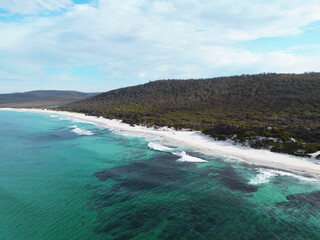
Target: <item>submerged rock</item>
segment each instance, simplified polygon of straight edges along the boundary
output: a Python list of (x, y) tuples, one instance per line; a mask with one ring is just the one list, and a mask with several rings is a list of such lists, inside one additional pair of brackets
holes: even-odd
[(320, 206), (320, 191), (313, 191), (315, 192), (308, 193), (304, 193), (288, 195), (286, 198), (289, 201), (296, 201), (302, 204), (308, 204)]

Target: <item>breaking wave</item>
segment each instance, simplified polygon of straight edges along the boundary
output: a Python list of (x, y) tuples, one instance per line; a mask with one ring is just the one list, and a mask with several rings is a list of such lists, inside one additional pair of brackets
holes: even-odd
[(259, 172), (254, 178), (250, 179), (249, 184), (256, 185), (262, 184), (270, 182), (270, 178), (271, 179), (278, 175), (277, 174), (273, 172), (272, 171), (272, 170), (263, 169), (259, 169)]
[(79, 128), (75, 125), (73, 126), (68, 127), (73, 130), (70, 131), (73, 132), (79, 135), (93, 135), (94, 133), (88, 130), (86, 130)]
[(179, 157), (181, 158), (176, 161), (183, 162), (207, 162), (206, 160), (199, 158), (188, 155), (185, 151), (181, 151), (183, 152), (173, 152), (174, 155), (181, 156)]
[(292, 177), (303, 181), (320, 182), (318, 179), (310, 178), (302, 176), (287, 172), (279, 171), (280, 170), (263, 169), (262, 168), (258, 169), (259, 172), (254, 178), (250, 179), (249, 184), (256, 185), (262, 184), (270, 182), (271, 179), (277, 176), (279, 176)]
[(172, 152), (176, 149), (175, 148), (171, 148), (166, 146), (164, 146), (160, 144), (152, 142), (149, 142), (148, 145), (149, 149), (155, 150), (156, 151), (167, 152), (171, 152), (172, 154), (181, 157), (176, 161), (181, 162), (195, 162), (193, 163), (202, 162), (207, 162), (206, 160), (188, 155), (185, 151), (179, 152)]
[(148, 147), (153, 150), (164, 152), (172, 151), (174, 148), (167, 147), (160, 144), (155, 143), (151, 142), (149, 144), (148, 142)]

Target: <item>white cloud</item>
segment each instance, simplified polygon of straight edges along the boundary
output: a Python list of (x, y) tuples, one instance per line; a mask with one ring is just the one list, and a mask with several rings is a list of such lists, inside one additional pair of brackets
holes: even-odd
[(58, 11), (66, 8), (72, 5), (74, 3), (70, 0), (0, 0), (0, 8), (4, 9), (12, 13), (21, 14), (34, 14), (39, 13), (45, 11)]
[[(52, 67), (67, 68), (74, 66), (98, 65), (108, 78), (113, 80), (132, 79), (137, 82), (166, 78), (207, 77), (242, 73), (315, 71), (319, 71), (320, 61), (318, 56), (294, 55), (294, 48), (266, 53), (258, 53), (236, 47), (240, 43), (261, 38), (298, 35), (310, 24), (320, 20), (320, 0), (293, 0), (271, 1), (255, 0), (242, 1), (230, 0), (202, 1), (186, 0), (167, 1), (161, 0), (98, 0), (93, 4), (74, 4), (69, 0), (33, 0), (27, 1), (9, 0), (0, 0), (0, 7), (7, 9), (13, 13), (29, 14), (47, 11), (68, 10), (56, 16), (28, 16), (17, 22), (0, 22), (0, 70), (4, 72), (44, 78), (44, 69)], [(68, 74), (63, 79), (68, 79)]]

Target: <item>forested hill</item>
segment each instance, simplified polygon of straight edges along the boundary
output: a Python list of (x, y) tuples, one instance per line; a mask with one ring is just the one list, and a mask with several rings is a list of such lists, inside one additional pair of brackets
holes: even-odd
[[(269, 74), (247, 75), (207, 79), (189, 80), (160, 80), (141, 85), (110, 91), (96, 96), (63, 106), (62, 110), (81, 112), (92, 115), (121, 119), (128, 123), (163, 126), (168, 126), (178, 128), (189, 128), (202, 131), (212, 136), (222, 138), (237, 135), (242, 139), (248, 136), (258, 135), (277, 136), (286, 140), (291, 137), (304, 138), (300, 133), (294, 133), (303, 129), (313, 129), (313, 133), (319, 133), (320, 125), (320, 73), (308, 73), (304, 74)], [(314, 138), (305, 140), (311, 142), (320, 142), (319, 136), (308, 134)], [(271, 133), (264, 130), (273, 128)], [(281, 137), (280, 134), (287, 134)]]
[(4, 94), (0, 94), (0, 107), (42, 107), (60, 105), (76, 101), (96, 95), (98, 93), (86, 93), (74, 91), (69, 91), (47, 90), (40, 90), (38, 91), (33, 91), (21, 93)]
[(235, 123), (243, 125), (263, 125), (267, 124), (286, 125), (312, 125), (319, 124), (320, 116), (320, 73), (298, 75), (280, 74), (265, 74), (194, 80), (160, 80), (141, 85), (110, 91), (96, 96), (63, 106), (64, 109), (82, 112), (112, 118), (120, 118), (128, 121), (133, 120), (140, 123), (145, 121), (159, 125), (172, 124), (187, 127), (197, 127), (201, 128), (205, 125), (221, 123)]

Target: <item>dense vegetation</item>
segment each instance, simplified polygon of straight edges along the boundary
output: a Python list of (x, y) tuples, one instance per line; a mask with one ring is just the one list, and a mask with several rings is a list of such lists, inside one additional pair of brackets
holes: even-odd
[(61, 105), (72, 102), (87, 98), (98, 94), (96, 93), (87, 93), (72, 91), (64, 91), (48, 90), (43, 91), (33, 91), (21, 93), (4, 94), (0, 94), (0, 107), (43, 107)]
[(304, 74), (270, 74), (246, 75), (208, 79), (190, 80), (163, 80), (151, 82), (146, 84), (109, 91), (87, 99), (65, 105), (60, 109), (85, 113), (91, 115), (122, 119), (125, 123), (136, 124), (141, 124), (149, 126), (169, 126), (177, 129), (186, 128), (198, 130), (215, 138), (222, 139), (232, 138), (235, 142), (240, 142), (258, 148), (269, 148), (273, 151), (290, 153), (303, 156), (320, 150), (320, 73), (306, 73)]

